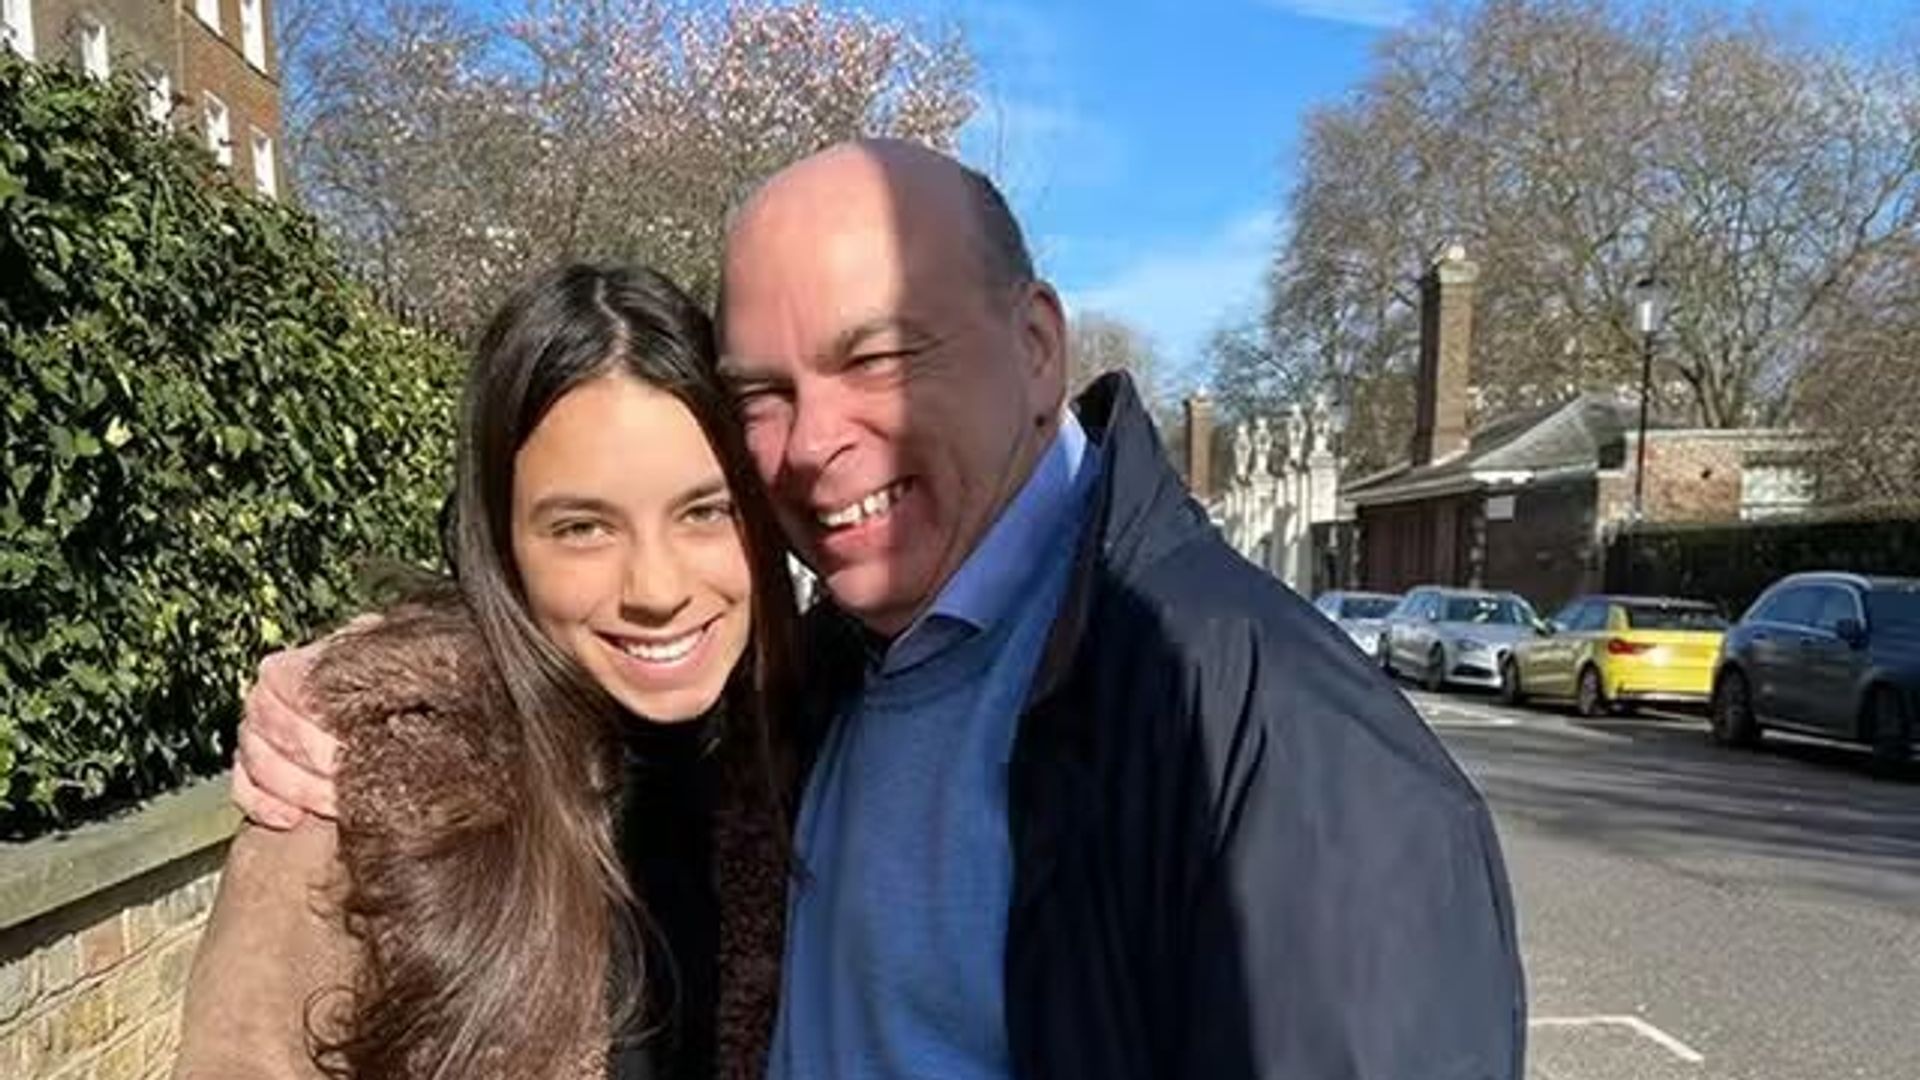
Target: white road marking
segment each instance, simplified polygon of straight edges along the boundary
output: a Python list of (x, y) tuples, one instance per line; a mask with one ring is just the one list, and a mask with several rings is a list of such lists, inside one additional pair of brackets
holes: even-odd
[(1428, 726), (1439, 728), (1497, 728), (1516, 727), (1520, 725), (1520, 720), (1508, 717), (1477, 717), (1473, 714), (1459, 713), (1430, 712), (1428, 716)]
[(1529, 1021), (1529, 1028), (1566, 1028), (1611, 1027), (1625, 1028), (1663, 1048), (1677, 1059), (1691, 1065), (1701, 1064), (1706, 1060), (1703, 1055), (1677, 1038), (1638, 1016), (1628, 1015), (1596, 1015), (1567, 1017), (1537, 1017)]

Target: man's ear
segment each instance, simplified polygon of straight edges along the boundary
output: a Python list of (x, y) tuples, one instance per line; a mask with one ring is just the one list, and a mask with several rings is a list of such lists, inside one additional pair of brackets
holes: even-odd
[(1037, 280), (1024, 286), (1017, 308), (1018, 326), (1036, 419), (1054, 420), (1064, 406), (1069, 362), (1065, 311), (1058, 294), (1049, 283)]

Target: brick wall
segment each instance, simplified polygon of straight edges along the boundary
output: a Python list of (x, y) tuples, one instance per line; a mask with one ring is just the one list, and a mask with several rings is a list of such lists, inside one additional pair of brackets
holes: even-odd
[(33, 0), (37, 58), (43, 61), (58, 59), (73, 60), (77, 46), (72, 35), (78, 18), (87, 15), (100, 21), (108, 29), (108, 46), (115, 67), (156, 64), (172, 72), (175, 66), (172, 4), (163, 0)]
[[(218, 34), (192, 14), (190, 2), (181, 20), (181, 45), (185, 71), (178, 88), (196, 124), (200, 123), (200, 111), (206, 94), (211, 92), (228, 107), (233, 148), (233, 174), (239, 183), (250, 186), (254, 177), (251, 132), (257, 129), (272, 139), (277, 159), (282, 156), (279, 91), (272, 35), (268, 34), (268, 70), (274, 77), (260, 71), (247, 61), (242, 51), (238, 0), (221, 0), (222, 26)], [(266, 17), (271, 19), (271, 8), (263, 8)]]
[(193, 954), (215, 895), (219, 874), (217, 862), (182, 881), (173, 881), (153, 899), (114, 907), (89, 924), (65, 930), (30, 952), (0, 965), (0, 1077), (56, 1080), (145, 1080), (167, 1077), (178, 1044), (180, 1005)]
[(213, 780), (161, 798), (124, 818), (25, 844), (0, 844), (0, 1078), (7, 1080), (159, 1080), (170, 1074), (178, 1041), (181, 1004), (194, 952), (215, 898), (228, 839), (238, 818), (227, 804), (225, 780)]
[[(1777, 433), (1655, 432), (1648, 439), (1644, 501), (1645, 520), (1651, 524), (1686, 524), (1740, 521), (1743, 460), (1755, 451), (1779, 444), (1781, 437)], [(1631, 522), (1637, 436), (1627, 434), (1623, 466), (1601, 472), (1598, 519), (1602, 529)]]
[[(158, 66), (170, 73), (180, 124), (204, 133), (202, 109), (207, 92), (219, 98), (229, 109), (234, 178), (248, 188), (254, 183), (252, 133), (257, 130), (271, 139), (277, 164), (284, 160), (280, 113), (277, 48), (272, 30), (273, 4), (263, 0), (260, 14), (267, 28), (264, 71), (244, 57), (239, 0), (220, 0), (221, 26), (217, 32), (195, 16), (193, 0), (33, 0), (37, 57), (43, 60), (71, 60), (77, 55), (73, 30), (82, 16), (97, 19), (107, 27), (109, 48), (116, 68)], [(284, 168), (275, 167), (276, 175), (284, 177)]]

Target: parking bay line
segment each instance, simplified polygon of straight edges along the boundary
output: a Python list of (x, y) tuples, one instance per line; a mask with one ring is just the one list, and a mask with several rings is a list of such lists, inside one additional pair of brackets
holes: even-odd
[(1706, 1057), (1677, 1038), (1638, 1016), (1628, 1015), (1593, 1015), (1565, 1017), (1537, 1017), (1529, 1020), (1528, 1028), (1571, 1028), (1616, 1027), (1625, 1028), (1659, 1046), (1684, 1063), (1695, 1065), (1703, 1064)]

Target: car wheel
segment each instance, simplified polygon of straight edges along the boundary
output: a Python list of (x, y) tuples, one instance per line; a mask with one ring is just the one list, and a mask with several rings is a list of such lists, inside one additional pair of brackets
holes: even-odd
[(1429, 655), (1426, 666), (1422, 674), (1422, 685), (1425, 690), (1435, 693), (1443, 691), (1446, 684), (1446, 661), (1443, 647), (1436, 645)]
[(1911, 758), (1912, 720), (1909, 711), (1899, 695), (1891, 686), (1875, 687), (1868, 701), (1869, 740), (1876, 760), (1883, 765), (1902, 765)]
[(1750, 688), (1746, 678), (1735, 670), (1723, 675), (1715, 688), (1710, 713), (1710, 729), (1713, 740), (1720, 745), (1728, 746), (1749, 747), (1757, 743), (1761, 734), (1761, 727), (1753, 713)]
[(1376, 659), (1382, 671), (1386, 673), (1391, 679), (1395, 674), (1389, 636), (1382, 634), (1376, 644)]
[(1597, 668), (1590, 665), (1583, 668), (1579, 677), (1575, 706), (1578, 714), (1584, 718), (1596, 718), (1604, 715), (1609, 711), (1600, 674)]
[(1518, 665), (1516, 659), (1510, 655), (1504, 659), (1501, 668), (1501, 677), (1500, 698), (1503, 703), (1512, 707), (1519, 707), (1525, 704), (1526, 698)]

